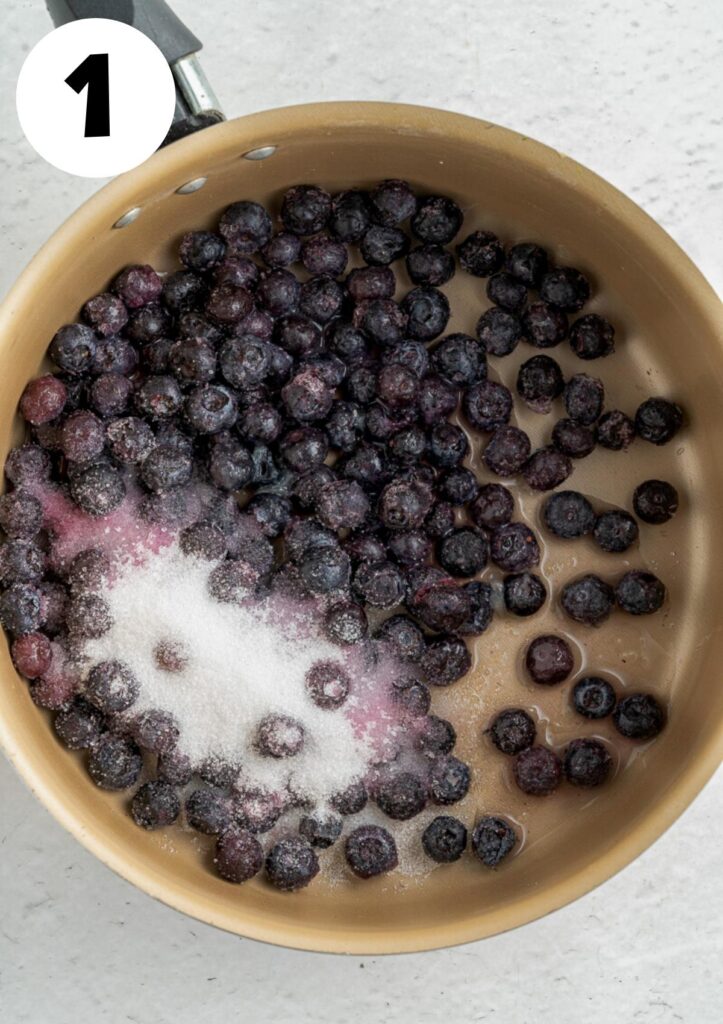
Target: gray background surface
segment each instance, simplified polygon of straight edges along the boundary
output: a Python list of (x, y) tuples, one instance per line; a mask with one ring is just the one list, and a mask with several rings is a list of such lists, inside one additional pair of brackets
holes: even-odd
[[(157, 904), (112, 874), (69, 837), (32, 797), (4, 760), (0, 760), (0, 1021), (67, 1024), (81, 1020), (143, 1024), (206, 1024), (242, 1019), (252, 1022), (460, 1022), (627, 1024), (712, 1024), (723, 1018), (721, 825), (721, 772), (672, 830), (626, 871), (577, 903), (524, 929), (460, 949), (398, 958), (335, 958), (274, 949), (214, 931)], [(723, 8), (709, 0), (556, 0), (484, 0), (475, 4), (364, 0), (270, 0), (255, 4), (233, 0), (176, 0), (175, 7), (206, 44), (203, 62), (230, 116), (284, 104), (327, 99), (379, 99), (423, 103), (478, 115), (541, 139), (587, 164), (634, 198), (675, 237), (719, 289), (723, 283), (721, 62), (723, 58)], [(0, 295), (55, 226), (101, 183), (69, 177), (45, 164), (22, 138), (14, 113), (14, 83), (24, 55), (49, 26), (40, 0), (4, 0), (0, 38), (0, 163), (2, 171)]]

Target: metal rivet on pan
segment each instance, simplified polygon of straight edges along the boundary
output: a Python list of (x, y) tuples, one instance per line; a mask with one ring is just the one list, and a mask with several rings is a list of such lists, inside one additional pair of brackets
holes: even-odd
[(134, 207), (121, 216), (113, 225), (114, 228), (122, 228), (127, 226), (135, 221), (141, 213), (141, 207)]
[(176, 193), (182, 195), (191, 194), (201, 189), (207, 182), (207, 177), (200, 177), (190, 181), (176, 189)]
[(243, 158), (249, 160), (262, 160), (268, 158), (276, 152), (276, 146), (270, 145), (249, 151), (243, 154)]

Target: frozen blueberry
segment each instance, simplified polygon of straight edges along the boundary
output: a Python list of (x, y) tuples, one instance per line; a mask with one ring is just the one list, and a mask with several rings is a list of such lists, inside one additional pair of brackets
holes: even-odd
[(348, 584), (350, 575), (350, 562), (348, 556), (339, 547), (316, 547), (306, 551), (301, 555), (298, 565), (301, 578), (308, 589), (313, 593), (325, 594), (343, 588)]
[(414, 284), (438, 287), (446, 283), (453, 277), (455, 270), (455, 260), (453, 254), (439, 245), (431, 244), (417, 246), (409, 252), (406, 258), (407, 273)]
[(342, 241), (348, 243), (358, 242), (364, 235), (371, 225), (372, 208), (368, 194), (360, 190), (348, 190), (335, 195), (332, 200), (332, 210), (329, 225), (330, 232)]
[(529, 644), (525, 657), (525, 665), (528, 673), (533, 681), (540, 685), (555, 685), (565, 680), (571, 674), (574, 664), (574, 660), (571, 648), (563, 638), (553, 635), (543, 635), (536, 638)]
[(633, 570), (624, 575), (617, 584), (615, 590), (615, 596), (618, 606), (623, 610), (633, 615), (652, 614), (659, 610), (665, 600), (666, 592), (665, 585), (653, 574), (645, 571)]
[(278, 821), (285, 808), (284, 801), (277, 795), (261, 789), (244, 789), (235, 804), (234, 812), (237, 823), (242, 827), (255, 834), (260, 834), (270, 831)]
[(26, 386), (20, 400), (20, 411), (26, 422), (36, 426), (54, 421), (63, 411), (68, 397), (68, 392), (64, 383), (56, 376), (49, 374), (30, 381)]
[(172, 273), (164, 278), (162, 286), (161, 297), (164, 304), (171, 312), (180, 314), (204, 303), (207, 292), (207, 286), (205, 280), (197, 274), (185, 270)]
[(21, 490), (16, 490), (0, 496), (0, 525), (9, 538), (29, 540), (36, 536), (42, 527), (43, 519), (43, 509), (40, 501), (28, 492)]
[(209, 295), (205, 307), (205, 312), (212, 322), (224, 328), (230, 328), (250, 313), (253, 307), (253, 299), (248, 289), (235, 286), (227, 281), (214, 287)]
[(503, 593), (505, 605), (508, 611), (521, 617), (526, 617), (536, 613), (543, 605), (547, 598), (547, 589), (542, 579), (538, 576), (529, 572), (513, 573), (506, 576), (503, 583)]
[(557, 536), (566, 539), (582, 537), (592, 532), (596, 522), (595, 513), (590, 501), (577, 491), (562, 491), (548, 497), (543, 506), (543, 518), (546, 525), (551, 532)]
[(612, 758), (605, 746), (598, 740), (591, 738), (580, 738), (570, 742), (566, 748), (563, 757), (563, 771), (569, 783), (581, 787), (595, 787), (605, 782), (609, 775), (612, 767)]
[(73, 501), (85, 512), (93, 516), (105, 516), (116, 510), (122, 503), (126, 493), (125, 485), (119, 472), (112, 467), (101, 463), (84, 469), (70, 481), (70, 491)]
[(463, 333), (454, 333), (442, 339), (432, 353), (432, 364), (437, 373), (453, 384), (461, 388), (468, 388), (486, 378), (487, 369), (484, 351), (478, 341)]
[(488, 731), (491, 739), (495, 746), (503, 753), (509, 755), (515, 755), (533, 745), (536, 737), (535, 721), (524, 709), (513, 708), (504, 710), (493, 719)]
[(352, 783), (343, 790), (336, 793), (330, 798), (330, 805), (343, 816), (350, 816), (358, 813), (367, 805), (368, 795), (364, 782), (360, 780)]
[(171, 329), (171, 317), (163, 305), (158, 302), (153, 302), (131, 313), (125, 333), (130, 340), (138, 344), (155, 343), (168, 336)]
[(50, 357), (62, 371), (71, 376), (80, 376), (88, 373), (91, 367), (97, 344), (97, 338), (95, 333), (89, 326), (78, 324), (70, 324), (62, 327), (56, 332), (49, 346), (48, 353)]
[(424, 831), (422, 835), (422, 845), (425, 852), (430, 858), (438, 863), (451, 863), (460, 859), (467, 845), (467, 829), (456, 817), (441, 815), (434, 818)]
[[(487, 277), (497, 272), (502, 266), (504, 259), (504, 251), (501, 243), (495, 234), (489, 231), (477, 230), (468, 236), (458, 245), (456, 250), (461, 267), (467, 272), (478, 277)], [(462, 225), (460, 216), (460, 223), (457, 228)]]
[(667, 443), (678, 433), (683, 421), (683, 414), (681, 408), (673, 402), (660, 398), (650, 398), (641, 404), (635, 414), (635, 428), (638, 436), (654, 445), (662, 445)]
[(192, 475), (193, 461), (191, 456), (185, 452), (169, 445), (163, 444), (155, 447), (143, 462), (140, 472), (141, 479), (147, 488), (154, 493), (161, 493), (188, 483)]
[(319, 864), (317, 856), (310, 844), (300, 837), (288, 837), (278, 841), (271, 849), (266, 858), (265, 866), (267, 879), (274, 887), (287, 892), (296, 891), (307, 886), (319, 872)]
[(403, 339), (407, 326), (407, 315), (396, 302), (391, 299), (372, 299), (358, 303), (355, 308), (352, 320), (353, 326), (361, 329), (370, 341), (381, 346), (395, 345)]
[(536, 796), (546, 796), (553, 792), (560, 784), (562, 777), (562, 764), (558, 756), (549, 748), (542, 746), (533, 746), (520, 752), (515, 759), (513, 772), (516, 784), (526, 794)]
[[(422, 428), (415, 424), (397, 431), (389, 440), (389, 451), (394, 458), (404, 465), (410, 465), (418, 462), (427, 452), (428, 447), (427, 438)], [(444, 457), (451, 449), (445, 449), (443, 440), (441, 447)]]
[(391, 649), (395, 657), (406, 663), (419, 663), (425, 649), (425, 640), (423, 632), (411, 619), (404, 615), (398, 614), (391, 617), (382, 622), (374, 636)]
[(412, 530), (410, 531), (396, 531), (390, 536), (387, 547), (389, 553), (401, 566), (412, 566), (429, 560), (433, 550), (432, 540), (422, 530)]
[(235, 398), (228, 388), (218, 385), (206, 384), (194, 388), (187, 397), (184, 404), (185, 417), (190, 427), (198, 434), (211, 434), (228, 429), (236, 422), (238, 411)]
[(334, 814), (316, 814), (302, 816), (299, 826), (299, 832), (314, 848), (325, 849), (333, 845), (340, 838), (343, 828), (343, 821)]
[(352, 480), (334, 480), (321, 488), (315, 503), (315, 508), (318, 519), (325, 526), (333, 530), (348, 528), (356, 529), (364, 522), (370, 511), (370, 503), (366, 494), (359, 484)]
[(533, 490), (544, 491), (551, 490), (558, 486), (568, 478), (572, 471), (572, 465), (570, 459), (563, 453), (549, 445), (533, 453), (524, 466), (522, 472), (526, 482)]
[(406, 677), (394, 682), (392, 688), (392, 699), (402, 710), (405, 716), (409, 718), (421, 718), (428, 714), (431, 704), (431, 694), (428, 687), (422, 683)]
[(400, 364), (392, 363), (381, 367), (378, 375), (377, 390), (380, 399), (393, 414), (406, 407), (414, 404), (419, 384), (417, 376), (411, 370)]
[(316, 548), (333, 548), (337, 546), (337, 539), (333, 532), (323, 527), (316, 520), (309, 518), (296, 517), (291, 519), (285, 528), (283, 536), (287, 555), (293, 560), (298, 560), (306, 551)]
[(120, 298), (110, 293), (101, 293), (88, 300), (83, 307), (83, 316), (87, 323), (99, 334), (103, 337), (117, 335), (125, 326), (128, 321), (128, 311)]
[(400, 772), (379, 784), (375, 799), (378, 807), (385, 814), (396, 821), (407, 821), (423, 811), (427, 801), (427, 795), (424, 785), (418, 777), (410, 772)]
[(272, 222), (268, 213), (260, 204), (250, 201), (239, 201), (226, 208), (219, 222), (219, 231), (231, 250), (248, 256), (257, 252), (267, 244), (272, 234)]
[(373, 217), (378, 223), (388, 226), (398, 225), (413, 215), (417, 208), (417, 200), (410, 186), (406, 181), (399, 179), (386, 179), (381, 182), (370, 192), (369, 199)]
[(292, 508), (290, 500), (283, 496), (269, 492), (256, 494), (246, 507), (246, 511), (254, 517), (259, 524), (265, 536), (271, 539), (280, 536), (291, 516)]
[[(346, 286), (349, 294), (355, 303), (376, 299), (392, 299), (396, 289), (396, 279), (392, 270), (388, 267), (380, 267), (368, 266), (353, 269), (346, 278)], [(343, 328), (350, 325), (342, 325)]]
[(210, 522), (199, 521), (183, 529), (180, 535), (180, 542), (181, 550), (188, 556), (211, 561), (217, 561), (223, 559), (227, 553), (227, 542), (221, 529)]
[(140, 684), (128, 666), (117, 660), (99, 662), (91, 669), (86, 681), (85, 695), (89, 701), (101, 711), (108, 713), (116, 713), (126, 710), (135, 703), (140, 691)]
[(456, 742), (456, 731), (450, 722), (435, 715), (428, 715), (419, 722), (415, 739), (415, 746), (424, 756), (435, 757), (450, 753)]
[(219, 875), (227, 881), (239, 884), (247, 881), (256, 875), (264, 865), (264, 856), (263, 849), (257, 838), (245, 829), (230, 829), (220, 836), (217, 842), (214, 861)]
[(549, 356), (540, 355), (533, 357), (522, 364), (518, 373), (516, 385), (518, 393), (525, 403), (536, 412), (545, 413), (550, 411), (553, 400), (563, 393), (564, 387), (564, 379), (559, 364)]
[(117, 791), (129, 788), (137, 781), (142, 769), (142, 757), (139, 749), (132, 739), (105, 732), (91, 750), (88, 761), (88, 771), (95, 784), (103, 789)]
[(280, 217), (286, 230), (298, 235), (311, 235), (322, 231), (328, 222), (332, 212), (332, 200), (328, 192), (319, 186), (313, 185), (299, 185), (293, 187), (286, 192), (283, 198)]
[(211, 478), (218, 488), (229, 491), (234, 491), (242, 489), (251, 481), (254, 471), (253, 461), (251, 455), (246, 447), (238, 441), (232, 439), (215, 445), (212, 450), (209, 461), (209, 470)]
[(378, 506), (378, 514), (384, 525), (390, 529), (406, 530), (420, 527), (431, 508), (433, 499), (431, 486), (421, 481), (400, 479), (391, 482), (384, 487), (381, 493)]
[(439, 336), (445, 329), (450, 317), (450, 306), (449, 301), (444, 293), (435, 288), (424, 286), (417, 286), (406, 295), (401, 305), (402, 310), (407, 316), (407, 333), (411, 338), (427, 342)]
[(614, 335), (614, 329), (611, 323), (597, 314), (588, 314), (576, 320), (570, 329), (569, 342), (574, 353), (581, 359), (590, 360), (608, 356), (615, 350)]
[(517, 842), (517, 834), (511, 825), (503, 818), (492, 816), (485, 816), (479, 820), (472, 833), (471, 844), (474, 852), (478, 858), (486, 867), (495, 868), (509, 855)]
[(489, 544), (485, 536), (480, 532), (467, 528), (463, 528), (454, 531), (439, 543), (439, 561), (443, 568), (453, 576), (462, 577), (474, 576), (486, 567), (489, 556)]
[(627, 449), (635, 437), (635, 425), (632, 419), (618, 409), (603, 414), (597, 424), (597, 439), (599, 444), (605, 448), (616, 451)]
[(488, 469), (496, 475), (506, 478), (514, 476), (521, 471), (530, 456), (531, 444), (529, 437), (525, 432), (514, 426), (505, 425), (497, 427), (482, 453), (484, 461)]
[(569, 417), (576, 422), (584, 425), (589, 426), (598, 420), (602, 414), (604, 401), (604, 387), (601, 380), (583, 373), (572, 375), (565, 386), (564, 393), (565, 407)]
[(351, 678), (343, 666), (331, 661), (321, 661), (315, 663), (306, 674), (305, 683), (307, 691), (312, 701), (319, 707), (326, 709), (335, 709), (340, 707), (346, 700), (351, 689)]
[(616, 703), (616, 695), (613, 686), (606, 680), (596, 676), (585, 676), (576, 682), (572, 692), (572, 703), (576, 712), (586, 718), (594, 720), (605, 718), (612, 713)]
[(517, 313), (521, 310), (527, 300), (527, 289), (525, 285), (508, 272), (502, 271), (492, 275), (489, 279), (487, 285), (487, 295), (491, 302), (508, 312)]
[(506, 572), (519, 572), (532, 568), (540, 562), (540, 549), (534, 533), (528, 526), (522, 523), (514, 522), (500, 526), (493, 531), (490, 546), (490, 557), (493, 563)]
[(383, 874), (396, 868), (398, 864), (398, 854), (394, 838), (386, 829), (375, 825), (365, 825), (355, 829), (348, 835), (345, 845), (346, 860), (353, 873), (359, 878), (368, 879)]
[(153, 780), (143, 784), (137, 791), (131, 803), (131, 814), (136, 824), (145, 829), (150, 830), (168, 826), (178, 819), (181, 808), (181, 803), (176, 789), (165, 780)]
[(168, 367), (177, 379), (183, 383), (208, 383), (215, 377), (217, 360), (215, 348), (211, 343), (199, 338), (182, 338), (175, 342), (171, 347), (168, 354)]
[(444, 637), (429, 642), (420, 662), (421, 669), (426, 679), (431, 685), (440, 686), (448, 686), (462, 678), (471, 669), (472, 659), (464, 640), (458, 637)]
[(503, 357), (510, 354), (516, 347), (522, 335), (522, 326), (517, 316), (505, 310), (496, 307), (492, 307), (482, 314), (477, 324), (477, 336), (480, 342), (484, 347), (488, 355)]
[(262, 307), (275, 317), (296, 311), (299, 305), (301, 290), (301, 284), (290, 271), (280, 268), (269, 270), (262, 275), (257, 292), (258, 300)]
[(188, 823), (193, 829), (207, 835), (220, 835), (226, 832), (231, 826), (233, 822), (233, 810), (231, 802), (228, 798), (214, 789), (206, 788), (200, 788), (192, 791), (185, 800), (185, 812)]
[(367, 264), (373, 266), (387, 266), (394, 261), (406, 255), (409, 250), (410, 244), (408, 236), (398, 228), (373, 225), (365, 234), (360, 243), (359, 248), (362, 257)]
[(273, 269), (284, 269), (298, 261), (300, 257), (302, 244), (298, 235), (283, 231), (272, 236), (261, 249), (261, 255), (267, 266)]
[(271, 714), (263, 719), (256, 731), (255, 745), (258, 751), (264, 756), (280, 759), (297, 755), (303, 749), (305, 734), (303, 726), (297, 721), (285, 715)]
[(8, 453), (5, 463), (5, 474), (8, 480), (17, 488), (21, 488), (29, 484), (43, 481), (49, 476), (51, 464), (49, 456), (40, 446), (33, 444), (24, 444), (19, 447), (14, 448)]
[(147, 377), (135, 394), (135, 404), (141, 415), (152, 420), (161, 420), (173, 417), (181, 408), (183, 397), (177, 382), (173, 377), (162, 375)]
[(463, 799), (469, 790), (471, 779), (470, 767), (464, 762), (452, 755), (446, 755), (436, 758), (432, 765), (429, 780), (429, 789), (432, 802), (439, 805), (450, 805)]
[(446, 419), (457, 408), (459, 393), (455, 386), (438, 375), (430, 374), (423, 379), (419, 384), (417, 405), (422, 422), (428, 426), (432, 426), (436, 423)]
[(437, 631), (453, 631), (461, 627), (471, 614), (470, 598), (463, 588), (439, 571), (439, 576), (433, 575), (438, 570), (430, 570), (429, 579), (425, 579), (414, 590), (409, 603), (410, 610), (427, 628)]
[(374, 608), (387, 609), (399, 604), (403, 600), (406, 593), (406, 584), (400, 569), (388, 560), (383, 562), (364, 562), (358, 567), (353, 579), (353, 588), (356, 594), (369, 605)]
[(360, 532), (347, 537), (343, 545), (344, 549), (349, 556), (355, 566), (368, 562), (380, 562), (386, 560), (387, 552), (387, 546), (382, 538), (371, 532)]
[(317, 370), (311, 368), (302, 370), (295, 375), (281, 390), (281, 396), (287, 411), (292, 417), (302, 423), (317, 421), (325, 418), (331, 410), (333, 402), (333, 393)]
[(65, 628), (65, 620), (68, 601), (68, 591), (61, 583), (47, 580), (39, 584), (41, 606), (44, 632), (54, 637)]
[(540, 287), (540, 295), (543, 300), (553, 306), (566, 312), (575, 312), (581, 309), (590, 296), (590, 286), (588, 281), (579, 271), (571, 267), (557, 267), (544, 274)]
[(590, 625), (598, 625), (608, 618), (612, 610), (615, 600), (615, 593), (611, 587), (596, 575), (588, 574), (565, 585), (561, 594), (561, 603), (564, 610), (570, 618), (579, 623)]
[(253, 291), (258, 283), (260, 272), (258, 265), (251, 257), (237, 254), (233, 254), (228, 256), (216, 266), (213, 275), (216, 284), (230, 283), (238, 287), (243, 287)]
[(60, 436), (61, 449), (66, 458), (79, 464), (87, 463), (95, 461), (103, 451), (105, 440), (105, 431), (102, 423), (94, 414), (87, 410), (77, 410), (69, 415), (63, 424)]
[(466, 418), (476, 429), (485, 432), (491, 432), (508, 423), (512, 412), (513, 402), (512, 395), (508, 388), (502, 384), (491, 380), (483, 380), (467, 388), (463, 395), (463, 409)]
[(475, 499), (479, 491), (479, 484), (473, 471), (463, 466), (458, 466), (447, 471), (439, 482), (439, 491), (442, 498), (456, 506), (461, 506)]
[(442, 245), (450, 243), (460, 229), (463, 221), (463, 214), (459, 206), (450, 198), (442, 196), (428, 196), (420, 201), (416, 211), (412, 217), (410, 225), (413, 235), (424, 242)]
[(280, 454), (291, 469), (300, 472), (307, 471), (322, 464), (329, 451), (329, 444), (327, 435), (320, 429), (312, 427), (302, 427), (291, 430), (282, 437), (279, 446)]
[(613, 553), (625, 552), (637, 539), (639, 531), (637, 523), (633, 516), (623, 510), (610, 510), (597, 516), (593, 531), (593, 536), (598, 545), (605, 551)]
[(454, 529), (455, 523), (455, 512), (453, 506), (447, 502), (436, 502), (424, 520), (424, 528), (426, 532), (431, 538), (436, 539), (446, 536)]
[(474, 523), (480, 528), (491, 531), (510, 522), (514, 511), (514, 500), (510, 491), (504, 485), (491, 483), (483, 485), (474, 501), (470, 504), (469, 513)]
[(345, 244), (325, 235), (318, 235), (304, 242), (301, 252), (301, 261), (306, 270), (312, 275), (327, 274), (333, 277), (338, 277), (344, 272), (348, 258), (348, 252)]
[(96, 412), (105, 419), (120, 415), (125, 411), (132, 392), (132, 383), (128, 378), (117, 373), (106, 373), (98, 376), (94, 381), (90, 390), (90, 403)]
[(661, 524), (670, 520), (678, 509), (679, 500), (677, 490), (668, 482), (652, 479), (644, 482), (636, 487), (633, 497), (633, 508), (640, 519), (649, 524)]
[(594, 428), (588, 427), (568, 418), (558, 420), (553, 428), (552, 435), (553, 446), (566, 457), (576, 459), (585, 457), (592, 453), (596, 444), (596, 434)]
[(637, 693), (625, 697), (619, 702), (613, 713), (613, 723), (620, 734), (627, 738), (639, 740), (650, 739), (658, 735), (666, 725), (666, 715), (662, 706), (651, 694)]
[(190, 758), (175, 747), (159, 755), (157, 765), (158, 777), (176, 786), (182, 787), (187, 785), (192, 779), (193, 771)]
[(117, 276), (112, 285), (113, 290), (122, 300), (128, 309), (136, 309), (155, 300), (160, 296), (162, 289), (162, 281), (158, 274), (149, 265), (134, 265), (128, 267)]
[(304, 314), (320, 324), (325, 324), (337, 316), (341, 314), (344, 302), (344, 293), (340, 284), (332, 277), (328, 275), (318, 275), (308, 279), (301, 287), (299, 295), (299, 308)]
[(34, 582), (41, 579), (45, 571), (46, 555), (39, 546), (31, 541), (20, 539), (11, 539), (0, 546), (0, 584), (5, 585), (18, 582)]
[(538, 289), (548, 266), (548, 257), (546, 251), (537, 244), (528, 242), (514, 244), (509, 250), (505, 262), (505, 269), (517, 279), (529, 288)]
[(83, 750), (92, 748), (99, 740), (103, 731), (104, 721), (102, 714), (94, 707), (82, 698), (78, 697), (71, 703), (69, 707), (60, 711), (56, 716), (53, 724), (57, 735), (63, 744), (70, 750)]
[(34, 679), (45, 676), (52, 664), (53, 658), (53, 651), (50, 640), (44, 633), (34, 632), (29, 632), (16, 637), (11, 646), (12, 661), (17, 671), (28, 679)]

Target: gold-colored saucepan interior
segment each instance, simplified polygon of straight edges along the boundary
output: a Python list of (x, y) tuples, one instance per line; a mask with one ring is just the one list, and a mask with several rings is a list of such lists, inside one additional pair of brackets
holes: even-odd
[[(26, 381), (39, 370), (47, 344), (58, 326), (75, 318), (84, 299), (105, 287), (120, 267), (135, 261), (171, 270), (178, 237), (187, 229), (212, 226), (223, 206), (239, 198), (254, 198), (277, 210), (281, 192), (293, 182), (318, 182), (333, 190), (393, 176), (409, 179), (420, 191), (449, 193), (464, 207), (467, 228), (489, 227), (507, 240), (533, 239), (549, 246), (558, 262), (575, 264), (591, 276), (596, 294), (589, 308), (611, 317), (617, 328), (618, 354), (597, 364), (581, 364), (564, 345), (554, 353), (567, 373), (586, 370), (604, 378), (610, 406), (632, 412), (650, 393), (673, 397), (686, 409), (688, 424), (672, 444), (660, 449), (638, 441), (628, 453), (598, 452), (577, 466), (570, 484), (602, 503), (629, 506), (634, 484), (650, 477), (669, 479), (682, 493), (681, 510), (668, 526), (643, 528), (640, 546), (632, 555), (603, 555), (586, 542), (547, 543), (544, 570), (553, 587), (587, 569), (613, 579), (629, 566), (648, 565), (665, 580), (670, 594), (665, 611), (644, 621), (615, 613), (601, 629), (569, 629), (555, 605), (530, 621), (500, 617), (476, 644), (474, 669), (464, 681), (435, 695), (435, 710), (459, 724), (461, 756), (470, 759), (477, 781), (459, 812), (469, 821), (482, 812), (508, 811), (525, 830), (525, 848), (504, 869), (489, 873), (470, 859), (417, 880), (404, 876), (334, 885), (320, 878), (306, 891), (289, 897), (257, 881), (235, 888), (209, 872), (209, 848), (176, 832), (173, 837), (143, 833), (120, 808), (125, 799), (110, 797), (91, 784), (77, 755), (65, 753), (13, 668), (3, 639), (0, 693), (0, 738), (11, 760), (49, 810), (100, 859), (138, 886), (180, 910), (242, 935), (307, 949), (373, 953), (417, 950), (473, 940), (524, 923), (579, 896), (624, 866), (658, 836), (694, 797), (718, 764), (723, 743), (722, 635), (723, 579), (716, 555), (723, 498), (723, 469), (718, 446), (723, 435), (723, 356), (719, 302), (700, 274), (666, 234), (626, 198), (575, 162), (519, 135), (477, 120), (427, 109), (381, 104), (343, 103), (277, 110), (229, 122), (174, 144), (140, 168), (109, 185), (75, 214), (46, 245), (13, 289), (0, 315), (0, 435), (2, 459), (21, 433), (14, 411)], [(570, 714), (568, 685), (542, 695), (525, 683), (517, 668), (524, 639), (550, 628), (569, 632), (576, 642), (581, 665), (614, 673), (626, 690), (649, 689), (670, 702), (670, 726), (656, 742), (637, 751), (617, 740), (620, 763), (631, 763), (593, 799), (568, 787), (547, 800), (524, 799), (510, 784), (507, 763), (480, 735), (493, 711), (512, 704), (536, 707), (553, 746), (582, 733), (614, 737), (607, 725), (593, 728)], [(455, 313), (450, 329), (471, 331), (487, 303), (483, 282), (460, 274), (446, 287)], [(510, 358), (494, 361), (492, 372), (512, 387), (518, 365), (534, 352), (523, 344)], [(548, 437), (554, 419), (517, 411), (518, 420), (539, 444)], [(540, 500), (520, 489), (518, 503), (534, 523)], [(122, 229), (112, 226), (132, 207), (142, 208), (137, 220)], [(243, 155), (268, 145), (276, 148), (266, 159), (250, 160)], [(208, 182), (196, 191), (180, 195), (179, 187), (203, 176)], [(478, 465), (479, 438), (472, 438), (473, 463)]]

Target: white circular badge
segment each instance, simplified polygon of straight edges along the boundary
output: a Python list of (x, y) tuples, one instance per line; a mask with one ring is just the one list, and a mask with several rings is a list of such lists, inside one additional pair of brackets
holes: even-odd
[(26, 58), (19, 76), (16, 94), (18, 117), (28, 141), (45, 160), (68, 173), (85, 177), (109, 177), (133, 168), (149, 157), (161, 144), (171, 124), (175, 106), (175, 87), (172, 72), (160, 49), (142, 33), (128, 25), (108, 19), (83, 19), (57, 28), (39, 41)]

